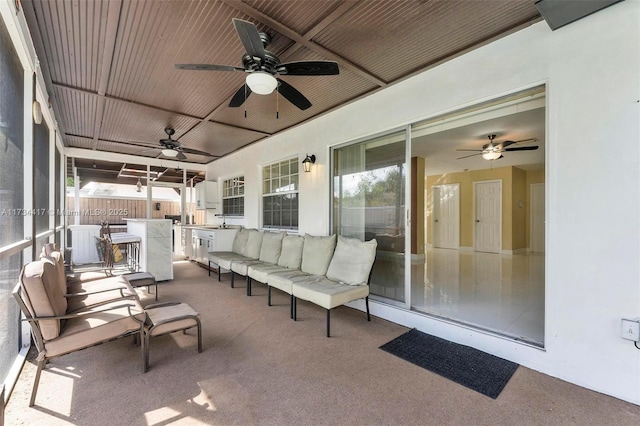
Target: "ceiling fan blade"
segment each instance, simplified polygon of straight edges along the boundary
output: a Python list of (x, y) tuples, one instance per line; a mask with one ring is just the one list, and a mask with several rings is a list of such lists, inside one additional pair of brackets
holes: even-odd
[(526, 139), (515, 141), (508, 140), (501, 143), (498, 145), (502, 145), (502, 147), (505, 147), (514, 144), (518, 143), (522, 143), (534, 141), (538, 141), (537, 140), (536, 138), (530, 138)]
[(289, 84), (282, 80), (278, 78), (277, 80), (279, 84), (277, 88), (278, 92), (284, 97), (301, 110), (305, 110), (312, 106), (311, 102), (303, 95), (299, 91)]
[(537, 150), (538, 148), (538, 146), (524, 146), (526, 147), (521, 147), (505, 148), (504, 151), (524, 151)]
[(250, 22), (233, 18), (233, 24), (244, 47), (247, 53), (248, 54), (253, 57), (257, 57), (263, 59), (265, 58), (265, 52), (260, 35), (255, 25)]
[(461, 151), (478, 152), (483, 152), (483, 150), (479, 149), (456, 149), (456, 151)]
[(479, 153), (467, 155), (462, 157), (456, 158), (459, 159), (457, 160), (462, 159), (478, 155), (481, 155), (482, 153), (483, 152), (479, 152)]
[(206, 152), (184, 147), (179, 150), (181, 151), (188, 154), (200, 155), (204, 156), (213, 157), (220, 157)]
[(232, 98), (229, 104), (229, 107), (239, 107), (242, 105), (252, 92), (248, 85), (244, 84), (238, 89)]
[(183, 154), (185, 153), (179, 152), (178, 152), (177, 156), (175, 158), (178, 160), (185, 160), (187, 157)]
[(339, 75), (339, 68), (337, 63), (332, 61), (299, 61), (297, 62), (292, 62), (281, 64), (277, 67), (278, 73), (288, 75)]
[(231, 66), (222, 65), (206, 64), (176, 64), (175, 67), (176, 69), (191, 70), (219, 71), (240, 71), (244, 72), (245, 70), (242, 68)]

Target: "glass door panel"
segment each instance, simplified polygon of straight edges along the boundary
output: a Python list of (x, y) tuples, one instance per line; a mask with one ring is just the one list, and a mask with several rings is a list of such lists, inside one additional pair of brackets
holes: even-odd
[[(493, 104), (490, 114), (479, 109), (447, 118), (444, 125), (434, 119), (435, 125), (413, 126), (411, 143), (412, 157), (424, 158), (424, 205), (413, 205), (413, 209), (424, 208), (425, 260), (411, 265), (411, 309), (471, 326), (539, 346), (544, 347), (545, 256), (544, 252), (545, 118), (544, 89), (538, 89), (534, 98), (528, 96), (513, 100), (501, 108)], [(500, 158), (492, 160), (486, 154), (495, 131), (495, 145), (502, 151)]]
[(405, 132), (404, 131), (341, 147), (332, 149), (333, 159), (333, 209), (332, 214), (333, 232), (339, 235), (366, 240), (376, 239), (378, 243), (370, 288), (371, 294), (401, 302), (405, 301), (405, 205), (406, 171), (405, 153), (406, 149)]

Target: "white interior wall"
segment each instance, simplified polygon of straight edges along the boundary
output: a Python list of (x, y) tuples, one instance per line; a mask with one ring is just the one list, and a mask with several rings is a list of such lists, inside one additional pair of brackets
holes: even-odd
[(504, 357), (534, 369), (631, 402), (640, 403), (640, 351), (620, 336), (620, 318), (640, 315), (640, 233), (639, 144), (640, 54), (640, 2), (627, 0), (553, 32), (541, 22), (347, 106), (210, 164), (208, 171), (209, 178), (245, 173), (245, 218), (236, 222), (251, 227), (259, 227), (260, 166), (297, 154), (301, 162), (307, 152), (318, 157), (312, 172), (300, 176), (300, 233), (323, 234), (329, 233), (329, 146), (373, 134), (542, 83), (547, 83), (547, 239), (545, 351), (378, 303), (372, 303), (372, 314)]

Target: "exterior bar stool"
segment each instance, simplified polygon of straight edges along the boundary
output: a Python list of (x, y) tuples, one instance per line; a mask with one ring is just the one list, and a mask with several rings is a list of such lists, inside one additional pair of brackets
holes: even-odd
[(194, 310), (191, 306), (185, 303), (175, 302), (165, 302), (147, 306), (145, 309), (148, 321), (144, 331), (144, 372), (148, 371), (149, 367), (149, 340), (151, 336), (158, 336), (182, 330), (186, 335), (186, 330), (197, 326), (198, 348), (198, 353), (202, 352), (202, 341), (201, 324), (198, 312)]

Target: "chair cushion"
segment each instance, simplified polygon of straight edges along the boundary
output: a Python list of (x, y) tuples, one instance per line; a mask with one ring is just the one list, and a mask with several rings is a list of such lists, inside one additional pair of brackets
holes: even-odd
[(296, 280), (303, 279), (309, 277), (309, 275), (299, 270), (289, 270), (281, 272), (274, 272), (268, 275), (267, 280), (267, 284), (272, 287), (276, 288), (289, 294), (292, 294), (292, 288), (293, 284)]
[(236, 260), (232, 261), (231, 266), (231, 270), (236, 273), (243, 276), (247, 276), (248, 272), (248, 267), (255, 264), (261, 264), (262, 262), (258, 260), (254, 259), (249, 259), (247, 260)]
[(367, 283), (369, 274), (373, 265), (375, 259), (377, 244), (375, 239), (365, 242), (363, 242), (356, 238), (350, 238), (339, 236), (334, 254), (329, 265), (326, 275), (331, 280), (350, 285), (362, 285)]
[(245, 246), (242, 254), (247, 257), (253, 259), (258, 259), (260, 255), (260, 251), (264, 232), (253, 229), (249, 229), (249, 236), (247, 242)]
[[(57, 339), (45, 342), (45, 351), (48, 358), (64, 354), (124, 335), (131, 332), (139, 331), (146, 318), (146, 314), (137, 302), (129, 300), (125, 301), (119, 300), (85, 312), (93, 312), (98, 309), (103, 310), (111, 307), (115, 308), (104, 312), (97, 312), (66, 320), (64, 328)], [(126, 305), (118, 308), (115, 307)]]
[(304, 272), (314, 275), (325, 275), (329, 266), (336, 244), (336, 235), (326, 236), (313, 236), (305, 233), (302, 261), (300, 269)]
[[(22, 289), (26, 294), (26, 300), (29, 304), (27, 306), (33, 316), (37, 317), (65, 315), (67, 307), (67, 301), (61, 288), (58, 281), (58, 277), (53, 262), (49, 259), (44, 258), (27, 264), (22, 269), (20, 278), (22, 285)], [(55, 339), (60, 334), (61, 328), (61, 324), (60, 320), (44, 320), (39, 321), (42, 337), (46, 340)]]
[(285, 232), (264, 232), (260, 252), (259, 259), (260, 261), (275, 264), (277, 263), (281, 253), (282, 247), (282, 241), (285, 235)]
[(269, 274), (276, 272), (285, 272), (291, 269), (280, 266), (276, 264), (264, 263), (257, 263), (248, 266), (247, 275), (251, 278), (259, 282), (263, 283), (267, 283), (267, 278)]
[(243, 254), (244, 248), (247, 242), (249, 235), (246, 229), (242, 228), (237, 231), (232, 246), (232, 252), (238, 254)]
[(57, 251), (50, 251), (48, 256), (41, 255), (40, 259), (42, 260), (49, 261), (53, 264), (56, 276), (56, 281), (60, 288), (62, 293), (65, 294), (67, 291), (67, 284), (66, 273), (64, 264), (64, 260), (61, 253)]
[(356, 286), (352, 286), (333, 281), (325, 277), (315, 276), (299, 279), (292, 283), (292, 292), (293, 296), (313, 303), (328, 309), (345, 304), (351, 301), (367, 297), (369, 294), (369, 285)]
[(198, 312), (189, 305), (185, 303), (177, 303), (179, 304), (147, 308), (146, 311), (149, 319), (153, 325), (150, 329), (150, 335), (155, 336), (189, 328), (197, 325), (195, 318), (180, 318), (186, 316), (200, 317)]
[(248, 259), (244, 256), (233, 252), (209, 252), (209, 260), (213, 263), (224, 269), (231, 270), (231, 265), (234, 260), (238, 260), (239, 261)]
[(302, 257), (304, 242), (304, 237), (296, 235), (286, 235), (283, 239), (282, 244), (282, 248), (280, 257), (277, 263), (280, 266), (292, 269), (299, 269), (302, 261)]
[(121, 276), (106, 278), (101, 280), (85, 283), (84, 287), (73, 293), (75, 295), (67, 297), (67, 312), (75, 312), (85, 310), (91, 306), (124, 297), (131, 297), (139, 303), (139, 297), (129, 282)]

